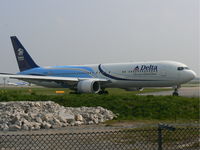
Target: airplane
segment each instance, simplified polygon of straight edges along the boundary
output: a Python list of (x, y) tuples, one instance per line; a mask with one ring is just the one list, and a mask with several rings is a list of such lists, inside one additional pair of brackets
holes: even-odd
[(171, 61), (161, 61), (139, 62), (115, 63), (100, 64), (82, 65), (53, 66), (41, 67), (37, 65), (27, 51), (20, 42), (16, 36), (10, 36), (11, 40), (20, 71), (17, 74), (1, 73), (0, 76), (12, 78), (21, 80), (38, 85), (46, 87), (68, 88), (75, 91), (74, 93), (92, 93), (107, 94), (106, 88), (119, 88), (124, 89), (129, 91), (140, 90), (147, 87), (173, 87), (174, 89), (173, 96), (179, 96), (178, 90), (181, 86), (181, 84), (188, 82), (196, 77), (196, 73), (190, 69), (184, 64), (179, 62)]
[(31, 85), (27, 82), (15, 82), (17, 83), (11, 82), (6, 83), (9, 85), (16, 86), (28, 86)]

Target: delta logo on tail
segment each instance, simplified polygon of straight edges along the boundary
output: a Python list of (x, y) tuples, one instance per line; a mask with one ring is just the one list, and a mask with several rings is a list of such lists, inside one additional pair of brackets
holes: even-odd
[(158, 66), (156, 65), (142, 65), (140, 66), (136, 66), (133, 71), (136, 72), (158, 72)]
[(23, 61), (24, 59), (24, 50), (21, 48), (20, 47), (17, 51), (17, 57), (18, 61)]

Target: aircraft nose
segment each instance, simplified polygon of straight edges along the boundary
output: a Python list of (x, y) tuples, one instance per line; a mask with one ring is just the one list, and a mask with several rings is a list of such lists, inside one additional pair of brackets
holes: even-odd
[(197, 75), (194, 71), (190, 70), (190, 72), (191, 80), (197, 77)]
[(185, 83), (190, 81), (196, 77), (196, 73), (194, 71), (190, 70), (186, 70), (184, 71), (180, 74), (180, 75), (178, 80), (182, 83)]
[(196, 77), (196, 73), (194, 71), (190, 70), (188, 72), (187, 70), (187, 74), (186, 77), (187, 75), (186, 79), (189, 81), (192, 80)]

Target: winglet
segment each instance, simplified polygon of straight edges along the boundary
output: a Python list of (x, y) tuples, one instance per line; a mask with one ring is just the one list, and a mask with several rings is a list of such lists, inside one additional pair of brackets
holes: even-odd
[(18, 64), (20, 72), (33, 68), (39, 67), (33, 60), (26, 50), (20, 42), (16, 36), (11, 36), (11, 38), (10, 36), (11, 40), (14, 50), (15, 54)]

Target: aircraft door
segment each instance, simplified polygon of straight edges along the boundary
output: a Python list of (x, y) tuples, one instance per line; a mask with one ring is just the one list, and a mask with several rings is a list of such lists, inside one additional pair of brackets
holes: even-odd
[(163, 65), (161, 65), (159, 71), (159, 75), (162, 77), (166, 77), (167, 75), (167, 71), (166, 70), (167, 66)]

